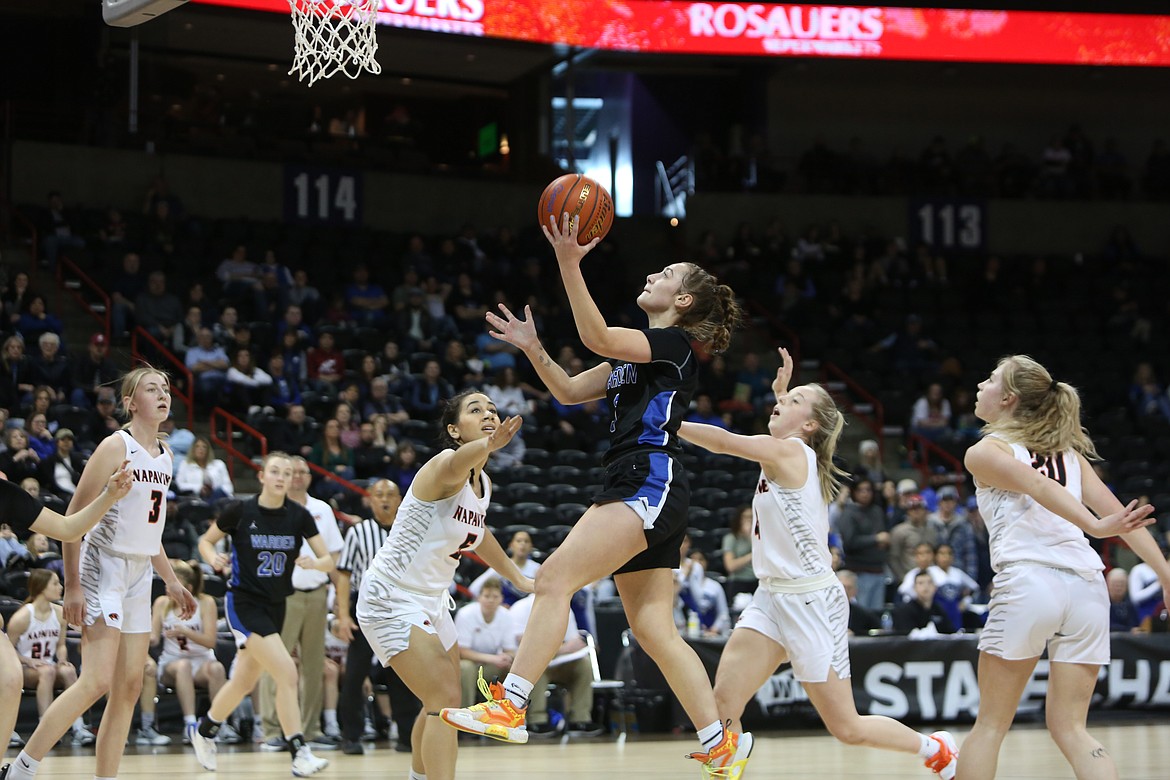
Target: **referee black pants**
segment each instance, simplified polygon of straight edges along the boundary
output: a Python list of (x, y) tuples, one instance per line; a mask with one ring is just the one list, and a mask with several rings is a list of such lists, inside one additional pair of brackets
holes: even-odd
[(340, 693), (338, 708), (343, 739), (347, 741), (360, 741), (365, 723), (363, 717), (365, 700), (362, 693), (363, 682), (368, 675), (372, 682), (383, 682), (387, 685), (393, 720), (397, 724), (400, 743), (409, 746), (414, 722), (421, 710), (421, 703), (391, 667), (380, 667), (376, 674), (370, 671), (375, 656), (356, 619), (356, 592), (351, 597), (351, 616), (354, 627), (347, 653), (345, 673)]

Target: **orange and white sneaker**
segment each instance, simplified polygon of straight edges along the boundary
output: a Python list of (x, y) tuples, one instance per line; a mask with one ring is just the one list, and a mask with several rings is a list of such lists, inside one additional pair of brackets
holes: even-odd
[(504, 742), (519, 744), (527, 743), (529, 736), (526, 726), (526, 708), (518, 708), (505, 696), (502, 685), (498, 683), (489, 684), (484, 680), (482, 666), (479, 673), (478, 686), (486, 701), (477, 704), (467, 708), (443, 708), (440, 712), (440, 718), (447, 724), (460, 731), (489, 737)]
[(939, 744), (939, 750), (932, 756), (924, 760), (925, 766), (940, 776), (944, 780), (953, 780), (957, 771), (957, 764), (959, 753), (956, 741), (948, 731), (937, 731), (928, 736)]
[(702, 763), (703, 777), (724, 780), (738, 780), (743, 777), (746, 766), (755, 742), (750, 732), (737, 733), (726, 731), (722, 742), (707, 753), (698, 752), (689, 754), (688, 758), (694, 759)]

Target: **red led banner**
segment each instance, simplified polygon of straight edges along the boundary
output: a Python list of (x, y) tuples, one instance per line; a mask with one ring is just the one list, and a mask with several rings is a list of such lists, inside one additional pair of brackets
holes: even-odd
[[(599, 0), (585, 7), (556, 0), (381, 0), (380, 23), (388, 26), (612, 50), (727, 55), (839, 57), (899, 60), (1170, 66), (1170, 16), (1155, 16), (1016, 11), (983, 11), (849, 6)], [(286, 0), (193, 0), (198, 3), (288, 13)]]

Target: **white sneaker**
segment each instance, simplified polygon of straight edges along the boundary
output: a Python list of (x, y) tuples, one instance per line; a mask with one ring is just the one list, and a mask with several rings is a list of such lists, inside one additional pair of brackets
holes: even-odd
[(135, 735), (135, 743), (139, 745), (164, 746), (171, 744), (171, 738), (158, 732), (152, 727), (138, 729)]
[(327, 767), (329, 763), (326, 759), (315, 756), (307, 745), (300, 747), (292, 761), (292, 775), (299, 777), (306, 777), (316, 773)]
[(76, 747), (92, 746), (96, 741), (96, 736), (84, 726), (80, 728), (74, 728), (72, 734), (72, 745)]
[(378, 733), (373, 723), (370, 719), (365, 719), (363, 733), (361, 737), (361, 741), (374, 741), (378, 739)]
[(397, 722), (391, 720), (388, 731), (388, 737), (389, 741), (394, 742), (398, 741), (400, 736)]
[(954, 737), (948, 731), (936, 731), (928, 736), (938, 743), (941, 749), (925, 761), (925, 766), (936, 773), (944, 780), (951, 780), (956, 776), (959, 751)]
[(193, 738), (194, 734), (197, 730), (197, 723), (188, 723), (184, 725), (183, 734), (183, 743), (189, 745), (193, 744)]
[(13, 731), (8, 744), (9, 748), (19, 748), (24, 746), (25, 742), (17, 732)]
[(323, 729), (323, 734), (328, 737), (338, 740), (342, 740), (342, 735), (338, 726), (330, 726)]
[(243, 740), (241, 736), (231, 724), (225, 721), (221, 726), (216, 738), (216, 741), (221, 744), (240, 744)]
[(200, 734), (197, 728), (191, 735), (191, 743), (197, 759), (202, 767), (206, 770), (216, 772), (217, 760), (217, 747), (215, 741), (207, 738)]

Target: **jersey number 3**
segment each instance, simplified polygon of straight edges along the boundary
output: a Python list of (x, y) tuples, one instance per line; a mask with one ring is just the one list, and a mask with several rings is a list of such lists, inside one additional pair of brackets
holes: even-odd
[(162, 508), (163, 492), (159, 490), (151, 491), (150, 498), (151, 505), (148, 516), (148, 523), (153, 524), (157, 523), (162, 515), (161, 508)]
[(463, 543), (459, 546), (458, 550), (448, 556), (457, 561), (461, 560), (462, 552), (475, 544), (476, 540), (478, 539), (478, 535), (474, 533), (468, 533)]

